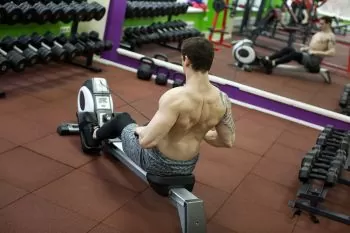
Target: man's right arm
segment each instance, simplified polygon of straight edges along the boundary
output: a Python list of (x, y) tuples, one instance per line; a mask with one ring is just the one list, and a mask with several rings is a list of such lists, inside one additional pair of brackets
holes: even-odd
[(232, 114), (232, 108), (231, 103), (227, 95), (226, 94), (222, 94), (223, 102), (226, 109), (225, 113), (223, 117), (219, 123), (215, 128), (215, 131), (210, 131), (206, 134), (205, 139), (206, 142), (211, 145), (217, 147), (224, 147), (231, 148), (233, 145), (235, 138), (235, 127), (234, 120)]

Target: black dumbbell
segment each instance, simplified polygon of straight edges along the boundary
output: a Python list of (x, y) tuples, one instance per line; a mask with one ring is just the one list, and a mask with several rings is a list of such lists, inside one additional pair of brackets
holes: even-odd
[(33, 7), (36, 11), (38, 16), (36, 20), (36, 22), (40, 24), (44, 24), (51, 21), (53, 14), (54, 13), (50, 10), (51, 9), (47, 7), (41, 2), (39, 1), (32, 4)]
[(103, 42), (99, 40), (98, 41), (94, 41), (92, 40), (87, 32), (82, 32), (78, 37), (82, 42), (91, 44), (91, 45), (94, 49), (93, 48), (93, 52), (99, 54), (103, 52), (104, 52), (105, 46)]
[(40, 61), (45, 64), (51, 62), (52, 58), (52, 54), (51, 50), (41, 46), (42, 47), (37, 48), (32, 45), (31, 37), (27, 35), (23, 35), (17, 38), (17, 44), (19, 48), (25, 51), (26, 50), (30, 50), (36, 53), (37, 54)]
[(51, 2), (50, 2), (47, 4), (50, 9), (55, 9), (57, 8), (61, 10), (62, 12), (60, 17), (60, 21), (65, 22), (63, 23), (68, 23), (74, 20), (75, 13), (76, 13), (74, 9), (70, 7), (66, 4), (58, 4), (62, 2), (61, 1), (53, 2), (55, 1)]
[(60, 34), (60, 35), (56, 37), (57, 42), (61, 44), (71, 43), (76, 49), (77, 56), (82, 56), (86, 54), (86, 50), (85, 45), (82, 44), (76, 41), (70, 40), (71, 39), (65, 36), (67, 35), (63, 34)]
[(94, 19), (97, 21), (101, 20), (105, 15), (106, 13), (106, 8), (97, 2), (95, 1), (88, 4), (92, 5), (91, 6), (95, 8), (96, 12), (94, 15)]
[(0, 75), (2, 75), (6, 73), (7, 73), (10, 68), (11, 65), (7, 58), (2, 55), (1, 54), (0, 52)]
[(343, 158), (343, 154), (339, 154), (339, 155), (333, 158), (328, 159), (327, 160), (325, 156), (321, 157), (321, 155), (316, 153), (307, 153), (307, 154), (302, 160), (301, 167), (310, 165), (311, 166), (315, 168), (330, 169), (331, 167), (336, 168), (341, 171), (345, 163), (346, 159), (345, 160), (344, 162)]
[(86, 56), (91, 55), (94, 51), (94, 45), (89, 44), (82, 41), (78, 38), (78, 35), (71, 35), (68, 39), (68, 41), (74, 45), (78, 49), (80, 57), (81, 56)]
[(338, 179), (339, 174), (339, 170), (336, 169), (338, 168), (330, 168), (329, 170), (321, 169), (316, 169), (314, 168), (310, 165), (304, 165), (299, 171), (299, 180), (304, 183), (308, 182), (311, 179), (315, 179), (324, 180), (326, 185), (332, 186), (336, 184)]
[(64, 17), (67, 17), (63, 14), (65, 13), (63, 9), (64, 8), (60, 6), (51, 1), (46, 2), (44, 3), (49, 10), (50, 10), (52, 14), (49, 20), (52, 23), (56, 23), (62, 20), (63, 22)]
[(73, 1), (69, 4), (69, 8), (70, 7), (75, 10), (76, 14), (75, 12), (75, 20), (79, 21), (83, 21), (86, 17), (87, 13), (86, 8), (82, 5), (74, 1)]
[(21, 72), (25, 70), (26, 66), (26, 60), (24, 56), (16, 51), (12, 49), (6, 50), (6, 47), (2, 45), (1, 44), (0, 53), (1, 55), (5, 57), (8, 61), (12, 70), (16, 72)]
[(5, 13), (5, 17), (4, 22), (9, 25), (12, 25), (17, 24), (23, 21), (23, 13), (22, 11), (15, 3), (11, 2), (7, 2), (1, 6), (4, 9)]
[(19, 4), (18, 7), (22, 12), (23, 18), (22, 17), (22, 21), (24, 24), (28, 24), (37, 21), (38, 17), (39, 17), (38, 13), (34, 7), (27, 2), (23, 2)]
[(32, 66), (38, 63), (38, 58), (37, 54), (33, 51), (29, 49), (25, 49), (24, 51), (18, 47), (17, 40), (16, 38), (8, 36), (7, 36), (3, 38), (1, 42), (2, 46), (6, 48), (7, 51), (12, 50), (12, 49), (16, 51), (25, 57), (27, 66)]
[(330, 158), (328, 159), (333, 159), (338, 156), (341, 156), (343, 161), (345, 162), (347, 158), (347, 154), (346, 151), (339, 149), (335, 151), (333, 150), (321, 149), (323, 148), (319, 145), (315, 145), (310, 152), (313, 153), (318, 153), (321, 157)]
[(97, 14), (97, 9), (91, 4), (88, 3), (84, 1), (80, 3), (81, 6), (85, 8), (86, 13), (84, 18), (83, 21), (89, 21), (93, 19), (94, 19), (96, 12)]
[(53, 33), (49, 32), (46, 32), (44, 35), (44, 42), (48, 45), (52, 47), (55, 46), (57, 46), (61, 48), (66, 51), (66, 56), (65, 58), (69, 61), (73, 60), (78, 54), (75, 46), (68, 42), (67, 43), (61, 44), (57, 41), (56, 37)]
[(331, 125), (325, 125), (327, 126), (323, 129), (322, 133), (324, 133), (328, 135), (330, 135), (330, 137), (336, 138), (338, 140), (342, 140), (344, 138), (350, 140), (350, 132), (346, 130), (342, 130), (336, 129)]
[(51, 51), (52, 53), (52, 58), (57, 61), (61, 61), (65, 60), (67, 52), (62, 48), (56, 45), (55, 45), (51, 47), (45, 43), (44, 37), (41, 35), (37, 33), (33, 33), (31, 36), (31, 40), (33, 45), (37, 48), (39, 47), (43, 47)]
[(99, 38), (99, 33), (95, 31), (91, 31), (89, 34), (89, 38), (96, 43), (98, 42), (102, 43), (104, 47), (103, 51), (108, 51), (112, 50), (113, 46), (113, 42), (108, 40), (103, 41), (100, 39)]
[(348, 104), (349, 100), (349, 91), (344, 91), (340, 97), (339, 104), (339, 105), (341, 108), (345, 108)]
[(321, 133), (318, 138), (316, 142), (317, 145), (328, 147), (332, 147), (346, 151), (349, 149), (349, 143), (348, 139), (336, 140), (337, 139), (327, 137), (327, 135), (323, 133)]

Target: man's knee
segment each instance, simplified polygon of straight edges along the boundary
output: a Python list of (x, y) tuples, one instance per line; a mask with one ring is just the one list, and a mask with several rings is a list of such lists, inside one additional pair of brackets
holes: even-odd
[(129, 113), (124, 112), (122, 113), (117, 113), (111, 120), (104, 124), (101, 128), (97, 130), (96, 135), (98, 139), (108, 139), (113, 138), (120, 137), (124, 128), (131, 124), (135, 124), (136, 122), (132, 118)]

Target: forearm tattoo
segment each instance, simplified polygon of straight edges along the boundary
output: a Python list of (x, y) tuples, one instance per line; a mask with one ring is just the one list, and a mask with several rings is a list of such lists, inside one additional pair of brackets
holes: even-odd
[(235, 127), (234, 120), (232, 114), (232, 108), (231, 103), (227, 95), (226, 94), (221, 92), (220, 96), (223, 103), (226, 108), (226, 111), (221, 121), (225, 126), (227, 126), (231, 133), (234, 133), (235, 131)]

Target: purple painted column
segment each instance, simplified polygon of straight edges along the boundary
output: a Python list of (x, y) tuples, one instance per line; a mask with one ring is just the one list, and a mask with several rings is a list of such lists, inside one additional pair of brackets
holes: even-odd
[(116, 49), (119, 48), (120, 40), (121, 38), (124, 21), (125, 15), (126, 10), (127, 0), (110, 0), (110, 2), (106, 24), (106, 28), (104, 38), (105, 40), (109, 40), (113, 42), (113, 49), (109, 51), (102, 54), (102, 58), (112, 61), (116, 62), (117, 60), (117, 56)]

